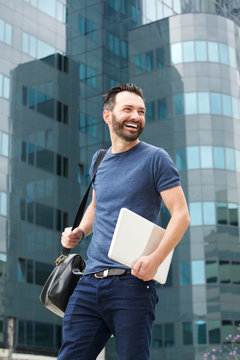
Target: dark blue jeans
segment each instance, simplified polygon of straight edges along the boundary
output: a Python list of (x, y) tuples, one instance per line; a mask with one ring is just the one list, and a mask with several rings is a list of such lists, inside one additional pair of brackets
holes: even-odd
[(69, 301), (64, 318), (63, 325), (63, 342), (59, 353), (58, 360), (95, 360), (113, 333), (115, 338), (116, 350), (119, 360), (149, 360), (151, 337), (152, 325), (155, 318), (155, 305), (157, 301), (157, 296), (154, 281), (145, 282), (129, 274), (120, 276), (115, 276), (99, 279), (86, 275), (80, 279), (76, 288)]

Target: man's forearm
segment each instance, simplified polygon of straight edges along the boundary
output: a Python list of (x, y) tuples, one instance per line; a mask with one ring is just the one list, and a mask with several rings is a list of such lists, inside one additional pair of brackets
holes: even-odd
[(93, 232), (93, 226), (95, 218), (95, 207), (92, 202), (90, 204), (85, 212), (81, 222), (79, 225), (79, 229), (84, 232), (84, 235), (85, 237), (89, 235)]

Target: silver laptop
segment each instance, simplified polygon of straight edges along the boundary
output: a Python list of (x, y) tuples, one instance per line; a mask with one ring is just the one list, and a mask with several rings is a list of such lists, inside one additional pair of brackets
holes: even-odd
[[(123, 207), (120, 211), (111, 244), (108, 255), (109, 258), (118, 262), (130, 268), (132, 268), (137, 259), (141, 256), (151, 254), (158, 246), (164, 234), (165, 230), (159, 226), (153, 223), (139, 215)], [(173, 249), (159, 267), (154, 279), (158, 282), (162, 284), (166, 282), (173, 254)]]

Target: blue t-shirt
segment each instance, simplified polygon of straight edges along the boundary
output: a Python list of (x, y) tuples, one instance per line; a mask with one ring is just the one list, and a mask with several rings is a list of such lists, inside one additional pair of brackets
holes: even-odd
[[(93, 236), (88, 249), (88, 258), (84, 272), (86, 274), (98, 272), (110, 267), (126, 267), (108, 258), (108, 253), (120, 209), (124, 207), (136, 213), (157, 224), (159, 220), (161, 200), (160, 192), (180, 185), (180, 181), (179, 174), (169, 155), (162, 149), (140, 141), (136, 146), (127, 151), (113, 154), (110, 147), (106, 154), (98, 169), (96, 177), (93, 184), (96, 194), (96, 203), (95, 218), (93, 230)], [(93, 173), (93, 167), (100, 150), (93, 157), (92, 164), (90, 170), (90, 177)]]

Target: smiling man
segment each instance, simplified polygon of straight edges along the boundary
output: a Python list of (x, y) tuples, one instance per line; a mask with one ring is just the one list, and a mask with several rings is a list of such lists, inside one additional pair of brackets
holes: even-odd
[[(133, 84), (120, 84), (110, 89), (104, 98), (103, 118), (109, 128), (112, 145), (106, 154), (100, 165), (95, 179), (91, 202), (84, 215), (79, 227), (72, 231), (68, 228), (63, 232), (61, 242), (64, 247), (69, 248), (76, 246), (83, 237), (94, 232), (88, 250), (88, 258), (84, 274), (69, 301), (64, 318), (63, 329), (63, 341), (58, 360), (95, 360), (109, 338), (113, 335), (116, 341), (116, 349), (119, 360), (148, 360), (150, 355), (151, 332), (154, 319), (157, 296), (153, 279), (160, 264), (181, 239), (189, 224), (189, 217), (187, 205), (181, 186), (178, 172), (168, 154), (162, 149), (140, 141), (139, 137), (145, 126), (145, 103), (143, 97), (142, 90)], [(163, 238), (157, 249), (151, 255), (139, 257), (132, 270), (108, 258), (108, 252), (120, 209), (125, 207), (157, 224), (159, 220), (160, 208), (162, 199), (169, 210), (171, 217)], [(99, 154), (99, 150), (93, 157), (90, 173), (92, 176), (94, 164)]]

